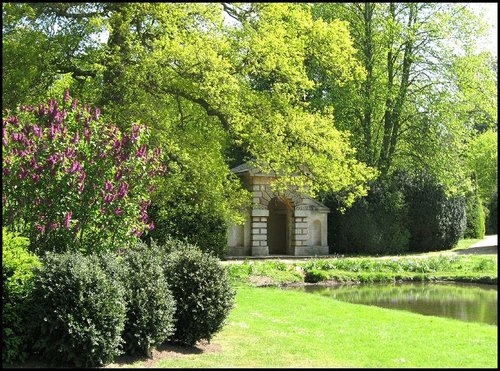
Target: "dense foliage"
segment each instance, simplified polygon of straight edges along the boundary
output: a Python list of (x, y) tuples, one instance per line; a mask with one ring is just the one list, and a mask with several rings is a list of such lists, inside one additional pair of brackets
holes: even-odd
[(340, 253), (385, 254), (396, 254), (408, 251), (410, 234), (407, 226), (408, 210), (404, 194), (396, 180), (380, 178), (371, 183), (371, 187), (368, 196), (358, 201), (351, 207), (344, 212), (339, 211), (339, 205), (333, 200), (327, 200), (327, 204), (331, 210), (329, 217), (328, 236), (331, 248), (331, 252)]
[(169, 240), (163, 248), (168, 251), (164, 264), (164, 271), (176, 302), (176, 310), (175, 314), (176, 326), (175, 332), (170, 340), (176, 342), (187, 345), (193, 345), (200, 340), (209, 340), (222, 328), (228, 315), (234, 304), (235, 293), (231, 286), (225, 270), (220, 264), (218, 259), (194, 246), (188, 244), (184, 244), (174, 240)]
[(119, 281), (107, 274), (102, 261), (97, 255), (86, 256), (78, 253), (48, 253), (43, 260), (43, 265), (36, 275), (33, 297), (34, 305), (32, 309), (34, 329), (32, 335), (35, 341), (34, 348), (43, 360), (50, 364), (81, 367), (97, 367), (110, 362), (121, 353), (122, 333), (125, 321), (126, 307), (123, 288)]
[(3, 118), (3, 153), (2, 201), (4, 226), (29, 236), (33, 249), (38, 252), (77, 249), (88, 253), (97, 249), (110, 250), (121, 244), (126, 244), (145, 231), (155, 227), (148, 219), (147, 210), (155, 176), (163, 172), (159, 149), (149, 149), (147, 143), (149, 132), (145, 126), (135, 123), (130, 130), (123, 131), (111, 124), (104, 123), (100, 118), (100, 109), (81, 104), (66, 91), (63, 103), (51, 98), (46, 105), (20, 107), (19, 115)]
[(33, 288), (34, 276), (34, 269), (40, 266), (40, 261), (36, 256), (28, 252), (29, 241), (27, 238), (18, 236), (12, 233), (7, 232), (2, 227), (2, 362), (8, 364), (12, 364), (20, 361), (24, 361), (28, 353), (29, 348), (33, 341), (30, 337), (28, 327), (29, 319), (28, 315), (30, 306), (32, 305), (31, 297)]
[(202, 209), (188, 200), (179, 200), (174, 204), (169, 204), (164, 202), (160, 204), (151, 203), (149, 215), (155, 226), (154, 230), (147, 233), (146, 239), (152, 239), (159, 245), (163, 245), (171, 238), (185, 240), (189, 243), (197, 246), (205, 252), (210, 253), (220, 258), (224, 257), (226, 252), (227, 238), (227, 223), (223, 217), (222, 213), (215, 210), (206, 210)]
[(407, 178), (404, 187), (405, 198), (408, 205), (408, 228), (410, 232), (410, 250), (415, 251), (432, 251), (449, 249), (456, 245), (457, 241), (462, 237), (466, 227), (466, 201), (464, 196), (447, 196), (443, 185), (438, 182), (434, 177), (421, 173), (418, 177)]
[(498, 232), (498, 194), (496, 191), (491, 198), (491, 199), (487, 206), (488, 208), (488, 215), (486, 221), (486, 234), (490, 235), (493, 234), (497, 234)]
[[(329, 220), (329, 241), (332, 253), (377, 254), (396, 254), (408, 251), (432, 251), (452, 248), (464, 234), (467, 222), (465, 197), (446, 194), (444, 186), (431, 175), (427, 174), (412, 175), (405, 172), (393, 173), (388, 179), (379, 179), (374, 183), (367, 197), (358, 201), (350, 208), (343, 212), (338, 211), (338, 206), (329, 199), (325, 200), (332, 210)], [(480, 228), (481, 220), (473, 221), (475, 213), (471, 212), (470, 222)], [(480, 218), (479, 214), (475, 217)]]
[(123, 333), (124, 349), (127, 354), (151, 355), (152, 348), (161, 344), (174, 332), (174, 316), (176, 305), (163, 271), (163, 262), (158, 250), (154, 247), (150, 248), (141, 242), (127, 250), (123, 258), (122, 281), (126, 291), (126, 299), (127, 305), (125, 327)]
[(485, 232), (485, 214), (482, 203), (477, 193), (472, 193), (467, 195), (466, 202), (466, 227), (463, 238), (467, 238), (480, 239), (484, 238)]

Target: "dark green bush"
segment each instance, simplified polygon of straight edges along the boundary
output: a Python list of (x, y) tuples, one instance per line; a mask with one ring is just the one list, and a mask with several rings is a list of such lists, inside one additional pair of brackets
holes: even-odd
[(499, 233), (498, 232), (498, 194), (499, 193), (495, 192), (488, 204), (488, 215), (486, 219), (486, 234), (490, 235)]
[(125, 352), (129, 354), (144, 354), (149, 355), (153, 347), (163, 343), (174, 332), (174, 322), (175, 302), (163, 272), (162, 257), (155, 244), (151, 248), (142, 243), (138, 243), (137, 245), (127, 250), (123, 257), (122, 281), (126, 289), (127, 312), (123, 335)]
[(200, 340), (210, 340), (214, 334), (220, 330), (233, 305), (235, 293), (231, 286), (225, 270), (216, 257), (203, 252), (197, 247), (187, 244), (182, 244), (173, 240), (167, 240), (164, 249), (169, 253), (165, 255), (165, 274), (177, 304), (177, 309), (175, 313), (176, 325), (175, 334), (171, 337), (172, 341), (187, 345), (193, 345)]
[[(33, 295), (36, 305), (33, 309), (36, 327), (33, 335), (37, 339), (34, 348), (46, 362), (81, 367), (95, 367), (111, 362), (120, 352), (121, 334), (124, 327), (126, 308), (123, 286), (103, 269), (103, 259), (97, 255), (85, 256), (80, 253), (66, 253), (62, 254), (48, 253), (43, 260), (43, 266), (37, 273)], [(111, 264), (113, 257), (106, 257), (107, 265)]]
[(409, 247), (409, 232), (406, 226), (407, 208), (403, 193), (398, 189), (398, 185), (394, 180), (378, 179), (370, 185), (369, 194), (364, 198), (359, 200), (342, 214), (338, 209), (339, 205), (333, 200), (327, 200), (326, 204), (332, 209), (329, 216), (328, 237), (332, 253), (363, 253), (372, 255), (383, 254), (396, 254), (408, 251)]
[(33, 284), (34, 280), (34, 268), (40, 266), (40, 262), (37, 257), (28, 252), (29, 240), (23, 237), (17, 236), (2, 229), (2, 282), (3, 286), (2, 295), (2, 362), (8, 364), (25, 361), (29, 348), (31, 342), (27, 325), (28, 309), (31, 305)]
[(192, 205), (187, 200), (177, 200), (167, 204), (152, 203), (148, 211), (150, 218), (155, 223), (155, 228), (144, 237), (149, 244), (151, 238), (160, 245), (164, 245), (169, 237), (181, 240), (185, 240), (189, 243), (198, 246), (202, 251), (210, 253), (220, 258), (225, 256), (227, 244), (227, 224), (220, 214), (219, 216), (214, 212), (199, 209)]
[(465, 197), (461, 196), (447, 197), (443, 186), (432, 177), (422, 173), (419, 177), (407, 177), (404, 189), (407, 204), (409, 208), (408, 217), (408, 227), (411, 236), (410, 241), (410, 249), (413, 251), (432, 251), (449, 249), (453, 247), (463, 235), (466, 225), (466, 204)]
[(485, 214), (483, 208), (482, 203), (477, 193), (472, 193), (467, 196), (466, 203), (466, 228), (464, 234), (464, 238), (480, 239), (484, 238), (485, 232)]

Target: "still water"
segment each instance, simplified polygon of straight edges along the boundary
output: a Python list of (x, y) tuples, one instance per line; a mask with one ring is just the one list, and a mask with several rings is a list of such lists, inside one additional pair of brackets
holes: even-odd
[(378, 284), (325, 286), (313, 285), (296, 288), (299, 290), (330, 297), (337, 300), (360, 304), (371, 305), (400, 310), (405, 310), (427, 315), (453, 318), (470, 322), (481, 322), (497, 326), (497, 285), (491, 285), (453, 283), (404, 283), (400, 284)]

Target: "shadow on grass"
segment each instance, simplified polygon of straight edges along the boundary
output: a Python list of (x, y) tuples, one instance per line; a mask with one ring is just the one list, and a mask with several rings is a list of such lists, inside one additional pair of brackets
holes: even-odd
[[(161, 359), (172, 358), (178, 358), (193, 355), (198, 355), (207, 351), (210, 352), (218, 351), (217, 345), (203, 342), (199, 342), (196, 346), (185, 346), (169, 343), (163, 344), (155, 348), (152, 352), (151, 357), (148, 357), (144, 355), (123, 355), (116, 357), (112, 363), (105, 365), (99, 368), (110, 368), (131, 367), (132, 364), (141, 363), (140, 367), (150, 367)], [(13, 365), (8, 365), (2, 364), (2, 368), (26, 368), (49, 369), (74, 367), (71, 365), (59, 365), (61, 364), (50, 365), (42, 361), (40, 357), (36, 355), (31, 355), (25, 362)]]
[(117, 357), (113, 363), (103, 366), (106, 368), (125, 367), (129, 367), (134, 364), (139, 362), (141, 363), (140, 367), (151, 367), (160, 360), (165, 359), (179, 358), (192, 355), (198, 355), (207, 351), (210, 352), (217, 351), (217, 349), (213, 349), (217, 345), (203, 342), (199, 342), (196, 346), (185, 346), (176, 344), (168, 343), (163, 344), (155, 348), (152, 352), (151, 357), (143, 356), (138, 356), (124, 355)]

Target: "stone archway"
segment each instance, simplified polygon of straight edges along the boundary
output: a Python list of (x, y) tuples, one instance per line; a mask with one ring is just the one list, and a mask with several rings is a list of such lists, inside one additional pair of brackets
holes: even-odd
[(290, 253), (291, 239), (291, 229), (293, 224), (292, 220), (293, 214), (293, 208), (288, 201), (274, 196), (268, 203), (268, 208), (269, 214), (267, 222), (267, 239), (269, 251), (269, 255), (286, 255)]

